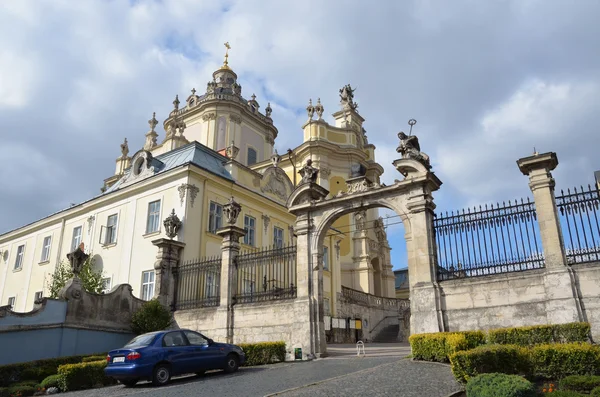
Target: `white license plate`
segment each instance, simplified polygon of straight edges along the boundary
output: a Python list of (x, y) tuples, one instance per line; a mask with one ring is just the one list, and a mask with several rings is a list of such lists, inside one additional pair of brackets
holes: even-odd
[(113, 359), (113, 363), (123, 362), (125, 361), (125, 357), (116, 357)]

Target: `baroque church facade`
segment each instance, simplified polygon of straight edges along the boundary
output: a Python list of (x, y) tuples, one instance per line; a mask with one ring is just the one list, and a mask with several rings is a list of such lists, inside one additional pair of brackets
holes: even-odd
[[(324, 108), (319, 99), (314, 105), (309, 100), (302, 144), (280, 156), (273, 148), (279, 132), (273, 123), (270, 103), (262, 111), (255, 95), (245, 98), (235, 72), (229, 67), (227, 52), (223, 65), (214, 72), (204, 94), (198, 96), (194, 88), (184, 102), (175, 97), (173, 109), (163, 123), (165, 133), (162, 138), (155, 129), (159, 124), (154, 114), (150, 120), (144, 146), (131, 155), (127, 139), (121, 146), (121, 154), (116, 161), (115, 174), (105, 180), (100, 195), (27, 225), (0, 235), (0, 306), (9, 305), (16, 312), (32, 311), (35, 301), (48, 294), (47, 283), (56, 266), (83, 242), (87, 253), (93, 256), (97, 270), (102, 271), (105, 292), (120, 284), (131, 284), (135, 296), (147, 300), (155, 296), (155, 262), (158, 249), (151, 242), (166, 235), (162, 221), (173, 212), (183, 223), (176, 239), (186, 243), (181, 258), (183, 262), (220, 254), (222, 239), (214, 232), (225, 224), (223, 207), (232, 196), (243, 208), (236, 225), (247, 230), (242, 242), (242, 252), (263, 247), (293, 245), (295, 217), (287, 211), (286, 201), (300, 181), (299, 170), (310, 160), (319, 171), (317, 182), (333, 196), (346, 192), (348, 179), (365, 177), (378, 184), (384, 168), (375, 161), (375, 145), (369, 144), (363, 127), (364, 119), (357, 111), (352, 88), (348, 85), (340, 89), (340, 108), (332, 115), (336, 123), (332, 125), (323, 120)], [(337, 298), (342, 286), (378, 296), (395, 297), (395, 280), (385, 228), (376, 208), (339, 217), (331, 227), (325, 239), (323, 253), (323, 287), (325, 313), (335, 316)]]

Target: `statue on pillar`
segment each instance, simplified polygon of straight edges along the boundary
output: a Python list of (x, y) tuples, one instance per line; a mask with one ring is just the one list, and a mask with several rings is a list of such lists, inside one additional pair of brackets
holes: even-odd
[(355, 89), (352, 89), (351, 85), (347, 83), (343, 88), (339, 90), (340, 96), (340, 104), (342, 105), (342, 109), (347, 110), (355, 110), (359, 106), (353, 101), (354, 97), (354, 93)]
[(173, 239), (178, 233), (181, 227), (182, 223), (176, 214), (173, 208), (172, 212), (163, 222), (168, 239)]
[(299, 174), (303, 177), (302, 178), (300, 182), (300, 185), (306, 183), (316, 183), (316, 181), (318, 174), (319, 170), (316, 168), (312, 166), (312, 160), (308, 159), (305, 166), (299, 170)]
[(72, 252), (67, 254), (67, 258), (70, 263), (72, 271), (75, 277), (77, 277), (81, 271), (83, 265), (88, 258), (90, 256), (84, 252), (84, 244), (82, 241), (79, 246), (76, 250)]
[(241, 205), (234, 200), (233, 196), (229, 199), (228, 203), (223, 206), (223, 211), (227, 219), (228, 225), (235, 225), (238, 217), (241, 211)]
[(402, 155), (402, 158), (409, 158), (418, 161), (424, 165), (431, 170), (430, 159), (428, 155), (420, 151), (420, 147), (418, 137), (414, 135), (408, 136), (403, 132), (399, 132), (398, 137), (400, 140), (399, 146), (397, 147), (396, 151)]
[(366, 210), (359, 211), (354, 214), (356, 229), (357, 231), (361, 231), (366, 230), (366, 212)]

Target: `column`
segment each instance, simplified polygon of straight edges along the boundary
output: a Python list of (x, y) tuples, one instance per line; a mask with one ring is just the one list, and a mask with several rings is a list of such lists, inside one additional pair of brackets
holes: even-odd
[(234, 335), (234, 300), (237, 290), (237, 270), (235, 265), (237, 256), (239, 255), (240, 247), (239, 239), (246, 234), (245, 230), (235, 226), (238, 217), (241, 210), (241, 205), (236, 202), (232, 197), (227, 204), (223, 205), (223, 211), (229, 225), (217, 230), (217, 234), (223, 238), (221, 248), (222, 256), (221, 261), (220, 292), (220, 306), (218, 310), (225, 315), (226, 339), (227, 343), (233, 343)]
[(558, 164), (556, 153), (550, 152), (518, 159), (517, 164), (521, 172), (529, 177), (529, 186), (533, 194), (544, 254), (546, 271), (544, 277), (544, 281), (546, 293), (546, 307), (547, 323), (556, 324), (579, 321), (584, 321), (583, 311), (578, 297), (577, 288), (572, 270), (567, 264), (563, 238), (554, 193), (555, 182), (550, 171), (555, 169)]
[(177, 295), (177, 279), (178, 265), (181, 251), (185, 247), (185, 243), (164, 238), (151, 241), (158, 249), (158, 253), (154, 264), (155, 274), (155, 283), (154, 298), (158, 299), (163, 306), (171, 308), (171, 310), (175, 310)]

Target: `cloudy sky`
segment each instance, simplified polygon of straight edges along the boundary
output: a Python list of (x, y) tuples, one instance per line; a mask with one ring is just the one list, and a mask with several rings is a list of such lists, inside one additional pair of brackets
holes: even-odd
[[(339, 109), (338, 89), (348, 83), (357, 88), (355, 94), (370, 142), (377, 146), (376, 156), (385, 168), (384, 183), (399, 177), (393, 166), (398, 131), (407, 131), (407, 119), (418, 119), (413, 132), (419, 136), (422, 150), (431, 156), (434, 170), (444, 184), (435, 197), (438, 209), (443, 211), (530, 195), (526, 180), (514, 162), (536, 150), (557, 152), (560, 164), (554, 174), (559, 189), (593, 182), (593, 171), (599, 170), (600, 126), (600, 53), (598, 49), (600, 2), (589, 0), (442, 1), (275, 0), (203, 1), (199, 0), (145, 1), (0, 0), (0, 181), (0, 232), (4, 232), (98, 194), (105, 178), (113, 174), (120, 143), (128, 137), (131, 153), (141, 148), (153, 110), (161, 122), (171, 108), (175, 93), (185, 98), (194, 87), (203, 93), (213, 71), (222, 63), (225, 40), (231, 42), (230, 64), (239, 76), (246, 98), (254, 92), (263, 109), (270, 100), (279, 134), (276, 145), (280, 152), (300, 144), (308, 99), (320, 97), (328, 115)], [(392, 225), (388, 233), (394, 249), (394, 267), (404, 266), (402, 229)]]

